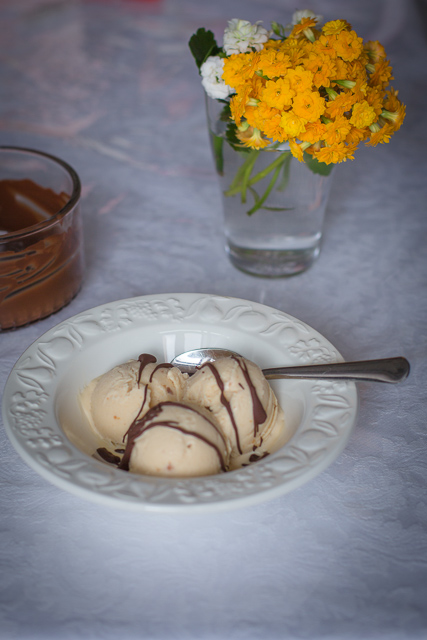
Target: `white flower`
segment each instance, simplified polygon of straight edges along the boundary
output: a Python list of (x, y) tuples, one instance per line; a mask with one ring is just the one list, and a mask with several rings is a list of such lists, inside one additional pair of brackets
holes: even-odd
[(234, 93), (234, 89), (225, 84), (225, 82), (222, 78), (224, 63), (224, 59), (217, 56), (210, 56), (201, 66), (200, 71), (202, 78), (202, 84), (209, 97), (216, 99), (226, 99), (230, 94)]
[(261, 20), (253, 25), (248, 21), (233, 19), (228, 22), (228, 26), (225, 30), (224, 34), (223, 47), (224, 51), (228, 55), (240, 53), (244, 53), (253, 49), (259, 51), (263, 49), (263, 45), (269, 38), (270, 33), (266, 29), (261, 26)]
[(298, 10), (293, 13), (292, 21), (292, 25), (296, 25), (300, 23), (303, 18), (312, 18), (316, 20), (316, 22), (320, 22), (323, 20), (323, 16), (319, 15), (317, 15), (313, 12), (310, 10)]

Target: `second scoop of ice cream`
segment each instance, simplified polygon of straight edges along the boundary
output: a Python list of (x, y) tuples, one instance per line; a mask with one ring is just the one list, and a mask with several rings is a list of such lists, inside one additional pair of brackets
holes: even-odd
[(205, 364), (187, 382), (184, 400), (206, 407), (220, 426), (225, 436), (230, 440), (232, 448), (231, 468), (237, 468), (248, 462), (259, 458), (277, 449), (286, 439), (284, 415), (274, 393), (259, 367), (248, 359), (233, 356), (219, 359), (212, 363)]
[(136, 473), (169, 477), (185, 477), (210, 475), (229, 470), (229, 444), (218, 427), (201, 409), (176, 402), (163, 402), (150, 409), (142, 418), (134, 422), (128, 432), (126, 448), (120, 467)]

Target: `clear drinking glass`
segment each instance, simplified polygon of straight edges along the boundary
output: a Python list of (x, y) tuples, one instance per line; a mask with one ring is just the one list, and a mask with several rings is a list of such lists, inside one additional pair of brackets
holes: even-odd
[(57, 311), (70, 302), (80, 289), (84, 271), (83, 238), (80, 211), (81, 184), (77, 173), (65, 162), (51, 155), (31, 149), (0, 146), (0, 330), (15, 328), (45, 317)]
[(277, 148), (273, 145), (259, 151), (247, 150), (237, 150), (230, 145), (226, 135), (227, 121), (220, 118), (224, 105), (208, 98), (208, 119), (211, 143), (221, 190), (226, 250), (232, 263), (238, 268), (253, 275), (268, 277), (280, 277), (293, 275), (306, 270), (316, 259), (320, 252), (324, 217), (331, 187), (332, 173), (327, 176), (312, 172), (306, 164), (295, 159), (284, 144)]

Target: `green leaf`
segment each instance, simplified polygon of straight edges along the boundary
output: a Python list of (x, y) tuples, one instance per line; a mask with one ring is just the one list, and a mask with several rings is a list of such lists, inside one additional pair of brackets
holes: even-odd
[(223, 175), (224, 160), (223, 155), (223, 141), (224, 141), (223, 137), (217, 135), (211, 132), (211, 139), (212, 149), (215, 161), (216, 169), (219, 175)]
[(199, 28), (195, 34), (189, 39), (189, 47), (199, 69), (209, 56), (214, 55), (218, 55), (220, 49), (217, 44), (213, 33), (209, 30), (207, 31), (203, 28)]
[(328, 176), (334, 168), (335, 164), (331, 163), (332, 164), (327, 164), (319, 161), (311, 155), (306, 152), (304, 152), (303, 158), (305, 163), (312, 172), (319, 175)]
[(236, 151), (247, 153), (251, 152), (252, 150), (250, 147), (245, 147), (237, 137), (236, 133), (237, 131), (237, 127), (235, 123), (231, 121), (228, 125), (225, 134), (227, 140), (231, 147)]
[(223, 103), (223, 107), (219, 116), (219, 120), (223, 122), (228, 122), (232, 124), (233, 124), (235, 128), (236, 126), (234, 122), (232, 122), (232, 117), (230, 105), (229, 100), (217, 99), (218, 102)]

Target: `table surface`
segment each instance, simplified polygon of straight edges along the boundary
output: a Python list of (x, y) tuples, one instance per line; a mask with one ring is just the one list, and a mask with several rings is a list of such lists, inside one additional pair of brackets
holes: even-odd
[(0, 638), (59, 639), (126, 638), (181, 639), (204, 638), (409, 639), (427, 637), (427, 509), (426, 486), (427, 288), (425, 144), (426, 39), (419, 6), (407, 0), (312, 0), (310, 7), (327, 19), (346, 18), (364, 39), (381, 39), (391, 60), (400, 97), (407, 106), (407, 121), (388, 145), (359, 149), (355, 160), (337, 167), (326, 219), (321, 257), (309, 271), (290, 279), (257, 279), (233, 269), (223, 251), (219, 190), (208, 145), (202, 88), (186, 42), (199, 26), (211, 28), (220, 40), (227, 18), (288, 22), (297, 3), (290, 0), (234, 0), (182, 0), (112, 2), (49, 0), (2, 0), (0, 7), (0, 143), (37, 148), (62, 157), (77, 170), (82, 180), (87, 272), (82, 290), (69, 306), (39, 323), (0, 335), (0, 389), (21, 353), (47, 330), (76, 313), (118, 299), (154, 293), (197, 292), (246, 298), (285, 311), (319, 330), (348, 360), (404, 355), (412, 365), (410, 378), (399, 386), (359, 383), (360, 407), (356, 428), (345, 450), (325, 472), (292, 493), (257, 506), (216, 514), (183, 515), (131, 513), (93, 504), (53, 486), (24, 464), (0, 428)]

